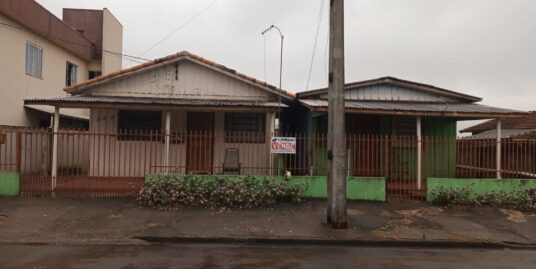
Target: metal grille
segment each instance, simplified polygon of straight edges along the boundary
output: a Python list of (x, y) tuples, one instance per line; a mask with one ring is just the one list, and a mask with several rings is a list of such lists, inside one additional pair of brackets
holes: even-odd
[[(143, 183), (145, 175), (153, 173), (207, 174), (223, 175), (228, 173), (244, 175), (281, 175), (288, 170), (292, 175), (327, 176), (327, 135), (323, 133), (308, 134), (290, 133), (277, 135), (296, 138), (296, 154), (272, 155), (270, 151), (272, 133), (254, 133), (201, 131), (173, 132), (169, 134), (169, 156), (166, 150), (167, 135), (157, 130), (127, 130), (114, 133), (99, 133), (77, 130), (61, 130), (57, 133), (58, 141), (58, 172), (55, 186), (51, 178), (52, 131), (40, 129), (1, 129), (0, 134), (0, 171), (21, 173), (21, 191), (23, 196), (43, 196), (52, 195), (74, 197), (134, 197)], [(495, 178), (498, 174), (505, 178), (536, 178), (536, 138), (505, 138), (499, 143), (494, 139), (457, 139), (453, 137), (422, 137), (421, 188), (419, 187), (417, 151), (419, 142), (416, 136), (398, 135), (347, 134), (348, 176), (386, 177), (387, 196), (390, 200), (405, 199), (424, 199), (426, 192), (426, 180), (431, 177), (446, 178)], [(501, 146), (501, 170), (497, 170), (496, 157), (497, 145)], [(127, 136), (129, 140), (120, 139)]]

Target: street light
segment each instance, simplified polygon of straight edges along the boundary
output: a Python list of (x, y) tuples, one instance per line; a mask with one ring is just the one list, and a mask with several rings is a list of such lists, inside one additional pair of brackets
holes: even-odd
[(281, 115), (281, 103), (282, 83), (282, 70), (283, 50), (283, 46), (284, 36), (281, 31), (277, 26), (273, 25), (264, 30), (261, 34), (262, 35), (263, 35), (273, 29), (277, 30), (279, 34), (281, 39), (280, 58), (280, 68), (279, 89), (279, 105), (278, 116), (277, 114), (275, 125), (276, 125), (276, 129), (279, 130), (280, 119)]

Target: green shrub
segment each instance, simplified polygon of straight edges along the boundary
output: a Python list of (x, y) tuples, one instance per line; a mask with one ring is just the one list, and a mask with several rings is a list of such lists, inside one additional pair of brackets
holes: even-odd
[(138, 202), (142, 205), (162, 209), (184, 206), (215, 207), (224, 207), (247, 208), (268, 206), (280, 202), (294, 202), (299, 201), (305, 188), (305, 185), (290, 185), (285, 182), (276, 181), (274, 178), (236, 177), (214, 176), (210, 177), (190, 175), (185, 176), (179, 175), (149, 176), (139, 193)]
[(478, 206), (487, 205), (499, 208), (507, 208), (525, 210), (536, 210), (536, 189), (521, 190), (516, 192), (508, 192), (504, 191), (496, 192), (487, 192), (480, 194), (473, 194), (472, 190), (464, 188), (465, 189), (448, 188), (440, 187), (432, 191), (432, 195), (436, 198), (431, 202), (435, 204), (448, 205), (456, 204), (459, 205), (473, 205)]
[(452, 188), (439, 187), (439, 188), (432, 190), (432, 194), (435, 198), (432, 203), (444, 205), (453, 204), (472, 204), (471, 197), (472, 190), (467, 188), (460, 189)]

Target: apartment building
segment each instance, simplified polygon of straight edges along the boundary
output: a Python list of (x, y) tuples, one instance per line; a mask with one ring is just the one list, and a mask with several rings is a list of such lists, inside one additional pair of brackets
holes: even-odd
[[(123, 26), (108, 9), (96, 10), (74, 9), (64, 8), (61, 20), (34, 0), (0, 0), (0, 126), (49, 127), (53, 111), (50, 107), (35, 105), (24, 105), (23, 99), (30, 97), (57, 97), (65, 95), (64, 88), (92, 78), (120, 70), (122, 63), (122, 44)], [(66, 109), (61, 111), (61, 125), (65, 127), (88, 128), (89, 111), (82, 109)]]

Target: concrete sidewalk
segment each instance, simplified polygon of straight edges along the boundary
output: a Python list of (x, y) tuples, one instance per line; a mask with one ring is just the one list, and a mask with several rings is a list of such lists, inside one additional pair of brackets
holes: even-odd
[(536, 244), (536, 215), (517, 211), (501, 210), (487, 207), (481, 208), (442, 208), (418, 202), (382, 203), (360, 202), (350, 202), (348, 206), (349, 222), (349, 230), (332, 230), (325, 224), (325, 201), (315, 200), (297, 204), (283, 204), (270, 209), (214, 209), (182, 208), (172, 211), (160, 211), (142, 207), (132, 200), (93, 200), (0, 198), (0, 243), (129, 243), (140, 242), (137, 238), (144, 237), (193, 239), (191, 238), (233, 238), (237, 240), (251, 238), (271, 238), (295, 240), (310, 239), (320, 240), (327, 239), (336, 239), (346, 241), (377, 242), (428, 242), (495, 243)]

